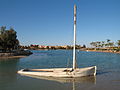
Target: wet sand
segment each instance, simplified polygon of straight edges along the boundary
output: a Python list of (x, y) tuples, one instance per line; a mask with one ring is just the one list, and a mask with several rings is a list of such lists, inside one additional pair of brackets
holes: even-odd
[(101, 52), (112, 53), (116, 53), (120, 54), (120, 52), (109, 51), (105, 50), (86, 50), (84, 51), (96, 52)]
[(5, 56), (7, 57), (3, 56), (5, 57), (0, 57), (2, 59), (13, 58), (23, 58), (28, 56)]

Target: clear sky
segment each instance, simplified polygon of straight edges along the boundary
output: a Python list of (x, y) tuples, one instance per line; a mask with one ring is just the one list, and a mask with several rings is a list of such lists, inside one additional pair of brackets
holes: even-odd
[(34, 44), (47, 45), (72, 45), (73, 37), (73, 7), (75, 3), (77, 6), (77, 44), (82, 44), (80, 45), (86, 44), (87, 46), (90, 42), (95, 41), (105, 41), (106, 39), (110, 39), (114, 41), (119, 40), (120, 40), (120, 0), (0, 0), (0, 26), (7, 26), (7, 29), (8, 28), (12, 26), (17, 32), (18, 38), (21, 44), (24, 45)]

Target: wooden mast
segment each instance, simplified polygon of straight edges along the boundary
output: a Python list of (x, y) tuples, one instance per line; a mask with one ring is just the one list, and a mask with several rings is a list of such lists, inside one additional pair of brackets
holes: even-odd
[(75, 49), (76, 45), (76, 5), (74, 5), (74, 36), (73, 49), (73, 71), (76, 67), (76, 49), (75, 51), (76, 47)]

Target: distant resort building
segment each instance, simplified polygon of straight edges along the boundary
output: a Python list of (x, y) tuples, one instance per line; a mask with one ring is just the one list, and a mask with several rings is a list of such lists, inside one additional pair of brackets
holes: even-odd
[(38, 48), (43, 48), (43, 49), (48, 47), (49, 46), (39, 45)]

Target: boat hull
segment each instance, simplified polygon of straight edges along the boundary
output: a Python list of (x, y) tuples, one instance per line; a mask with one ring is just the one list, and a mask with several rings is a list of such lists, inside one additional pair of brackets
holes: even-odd
[(58, 68), (44, 69), (29, 69), (27, 70), (23, 69), (17, 72), (20, 74), (25, 75), (37, 76), (44, 77), (58, 77), (63, 78), (61, 77), (66, 78), (78, 77), (87, 76), (95, 76), (96, 74), (96, 66), (92, 66), (94, 67), (79, 68), (77, 68), (74, 70), (71, 68)]

